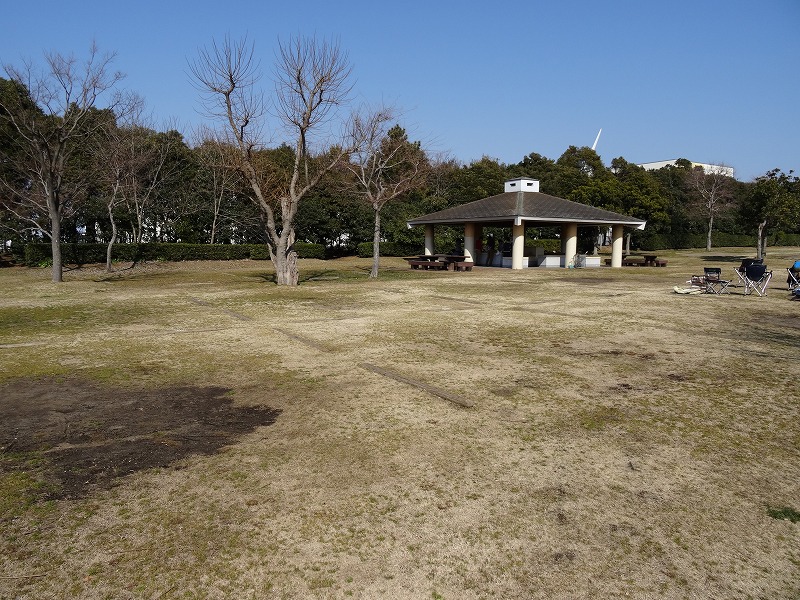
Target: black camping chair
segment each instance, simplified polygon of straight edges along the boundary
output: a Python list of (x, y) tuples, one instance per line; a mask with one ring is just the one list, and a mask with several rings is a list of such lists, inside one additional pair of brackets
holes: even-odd
[(745, 287), (744, 294), (747, 295), (754, 291), (760, 296), (766, 296), (768, 284), (772, 277), (772, 271), (767, 271), (767, 266), (759, 263), (754, 263), (746, 267), (744, 273), (739, 275)]
[(722, 269), (718, 267), (705, 267), (704, 270), (703, 283), (705, 287), (705, 292), (717, 294), (727, 293), (730, 282), (731, 281), (722, 279)]
[(741, 266), (736, 269), (743, 273), (747, 267), (754, 264), (763, 264), (763, 258), (746, 258), (742, 260)]

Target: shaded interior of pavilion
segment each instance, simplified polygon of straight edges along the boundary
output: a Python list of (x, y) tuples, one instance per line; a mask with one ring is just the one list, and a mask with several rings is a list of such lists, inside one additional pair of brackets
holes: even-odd
[[(517, 178), (505, 182), (504, 193), (408, 220), (408, 227), (424, 226), (425, 230), (425, 255), (446, 253), (452, 249), (437, 249), (434, 243), (436, 226), (463, 227), (463, 253), (465, 260), (479, 266), (509, 267), (515, 269), (538, 267), (588, 267), (601, 265), (599, 256), (578, 254), (578, 228), (591, 227), (595, 232), (599, 228), (611, 231), (611, 267), (622, 267), (623, 241), (626, 229), (644, 229), (646, 222), (636, 218), (574, 202), (539, 192), (539, 180), (527, 178)], [(546, 253), (544, 247), (535, 245), (535, 240), (526, 246), (526, 228), (556, 227), (560, 231), (561, 251), (555, 255)], [(511, 232), (510, 248), (495, 247), (493, 253), (491, 238), (484, 244), (484, 231), (490, 228), (509, 228)]]

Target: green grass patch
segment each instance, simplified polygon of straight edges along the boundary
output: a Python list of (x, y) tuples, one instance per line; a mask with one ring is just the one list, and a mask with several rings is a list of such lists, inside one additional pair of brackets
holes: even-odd
[(32, 507), (41, 501), (54, 487), (42, 477), (41, 471), (42, 459), (35, 453), (17, 453), (9, 452), (0, 456), (0, 522), (15, 519), (25, 514)]
[(800, 512), (792, 507), (788, 506), (781, 507), (767, 507), (767, 515), (774, 519), (781, 520), (787, 520), (793, 523), (800, 522)]

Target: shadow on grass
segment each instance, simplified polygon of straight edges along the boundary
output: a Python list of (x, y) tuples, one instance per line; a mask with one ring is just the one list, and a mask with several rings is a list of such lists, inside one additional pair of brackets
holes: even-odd
[[(356, 266), (350, 269), (302, 270), (299, 275), (298, 285), (311, 282), (341, 281), (346, 282), (362, 282), (368, 279), (371, 271), (371, 266)], [(419, 278), (425, 271), (414, 271), (410, 269), (389, 267), (380, 267), (378, 279), (390, 280), (412, 278)], [(275, 273), (268, 272), (266, 273), (255, 273), (253, 276), (267, 283), (277, 284), (277, 278)]]
[(705, 262), (718, 262), (734, 264), (740, 264), (746, 258), (753, 258), (753, 257), (741, 255), (706, 255), (708, 256), (703, 256), (702, 260)]
[[(299, 273), (298, 280), (298, 284), (302, 284), (311, 281), (340, 279), (347, 277), (347, 272), (338, 271), (329, 269), (330, 270), (304, 270)], [(272, 271), (267, 273), (258, 273), (254, 276), (267, 283), (271, 283), (277, 285), (277, 274)]]

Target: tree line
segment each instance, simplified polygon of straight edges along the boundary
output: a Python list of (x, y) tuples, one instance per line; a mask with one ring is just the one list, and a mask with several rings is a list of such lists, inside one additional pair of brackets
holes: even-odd
[[(110, 271), (114, 243), (176, 242), (210, 244), (266, 244), (279, 284), (296, 285), (298, 277), (296, 242), (320, 243), (331, 256), (353, 254), (361, 243), (372, 242), (373, 276), (377, 278), (381, 244), (412, 250), (423, 247), (423, 232), (405, 227), (410, 218), (502, 192), (506, 179), (523, 176), (539, 179), (541, 192), (648, 220), (646, 231), (634, 233), (629, 243), (679, 248), (688, 235), (703, 236), (710, 250), (713, 233), (756, 236), (756, 252), (763, 256), (769, 237), (800, 235), (800, 184), (793, 172), (774, 169), (750, 182), (740, 182), (719, 171), (707, 172), (686, 160), (649, 172), (619, 156), (607, 167), (591, 148), (571, 146), (555, 160), (533, 152), (512, 165), (487, 157), (465, 164), (431, 151), (420, 141), (410, 140), (394, 107), (351, 106), (350, 62), (341, 48), (324, 40), (299, 36), (279, 44), (270, 92), (250, 41), (225, 39), (202, 50), (189, 67), (209, 124), (187, 135), (174, 126), (155, 126), (140, 96), (120, 88), (124, 76), (113, 70), (114, 54), (102, 54), (94, 45), (84, 60), (55, 53), (45, 54), (44, 65), (4, 66), (6, 77), (0, 77), (0, 238), (16, 252), (30, 241), (51, 241), (54, 281), (62, 281), (61, 242), (107, 243), (107, 267)], [(597, 248), (602, 232), (582, 230), (583, 245)], [(442, 245), (453, 241), (460, 233), (441, 228)], [(548, 232), (533, 228), (527, 235), (546, 237)]]

